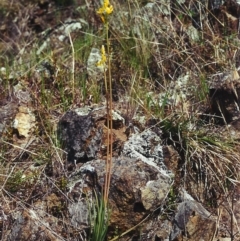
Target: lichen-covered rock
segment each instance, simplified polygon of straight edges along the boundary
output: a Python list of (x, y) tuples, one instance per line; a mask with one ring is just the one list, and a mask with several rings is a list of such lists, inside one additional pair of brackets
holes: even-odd
[[(132, 227), (141, 222), (144, 217), (149, 214), (161, 205), (164, 201), (171, 187), (172, 179), (164, 173), (150, 160), (147, 162), (140, 159), (142, 158), (131, 158), (122, 156), (113, 160), (111, 182), (109, 198), (109, 202), (111, 209), (110, 226), (114, 228), (118, 227), (119, 230), (124, 231)], [(85, 214), (79, 215), (83, 209), (83, 202), (81, 198), (83, 194), (91, 193), (94, 189), (100, 193), (104, 185), (105, 169), (105, 160), (95, 160), (85, 164), (71, 176), (68, 196), (80, 200), (71, 204), (71, 209), (75, 210), (72, 214), (72, 222), (77, 223), (86, 223)], [(85, 207), (88, 203), (84, 203)]]
[[(138, 133), (131, 136), (129, 140), (125, 143), (122, 154), (119, 158), (113, 158), (112, 172), (109, 199), (109, 203), (111, 207), (110, 227), (114, 228), (118, 227), (119, 230), (124, 231), (136, 225), (147, 215), (163, 204), (171, 187), (172, 183), (171, 172), (167, 171), (164, 165), (163, 160), (162, 148), (160, 144), (160, 139), (153, 131), (149, 130), (142, 133)], [(71, 205), (70, 209), (75, 211), (71, 213), (71, 217), (72, 223), (84, 224), (87, 225), (87, 214), (88, 206), (91, 201), (85, 202), (83, 196), (88, 196), (89, 201), (94, 189), (100, 194), (104, 185), (105, 169), (105, 160), (94, 160), (84, 164), (71, 175), (68, 196), (75, 201)]]
[(161, 203), (166, 197), (169, 191), (169, 183), (167, 183), (167, 181), (162, 178), (162, 180), (152, 180), (147, 182), (145, 186), (140, 189), (141, 193), (141, 199), (143, 206), (146, 210), (149, 210), (154, 211), (154, 209), (161, 204)]
[(148, 130), (141, 132), (143, 133), (138, 133), (131, 136), (128, 141), (124, 143), (124, 147), (122, 153), (122, 154), (131, 158), (138, 158), (150, 165), (152, 165), (163, 172), (167, 175), (172, 175), (171, 171), (167, 170), (167, 169), (164, 163), (163, 152), (161, 141), (160, 137), (155, 133), (149, 129)]

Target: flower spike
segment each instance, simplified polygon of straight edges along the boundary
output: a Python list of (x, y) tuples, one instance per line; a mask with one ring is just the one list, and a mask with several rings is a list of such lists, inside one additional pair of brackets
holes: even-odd
[(113, 11), (113, 6), (111, 5), (110, 4), (109, 0), (104, 0), (102, 7), (100, 8), (99, 9), (97, 12), (101, 18), (104, 23), (106, 18), (106, 17), (112, 13)]

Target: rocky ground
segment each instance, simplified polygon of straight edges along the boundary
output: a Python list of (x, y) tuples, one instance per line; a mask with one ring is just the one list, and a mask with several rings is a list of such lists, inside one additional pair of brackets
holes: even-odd
[[(239, 78), (239, 17), (240, 5), (235, 0), (217, 1), (144, 1), (111, 1), (114, 10), (109, 20), (110, 55), (113, 90), (113, 137), (112, 141), (113, 149), (112, 172), (109, 194), (110, 215), (107, 240), (155, 241), (202, 240), (221, 241), (240, 240), (239, 227), (240, 222), (239, 205), (239, 137), (240, 133), (239, 104), (240, 85)], [(106, 31), (100, 18), (96, 12), (102, 3), (89, 0), (84, 1), (46, 0), (10, 1), (1, 0), (0, 5), (0, 105), (0, 234), (1, 240), (89, 240), (97, 198), (101, 195), (104, 186), (108, 125), (103, 70), (96, 65), (101, 58), (101, 46), (106, 44)]]

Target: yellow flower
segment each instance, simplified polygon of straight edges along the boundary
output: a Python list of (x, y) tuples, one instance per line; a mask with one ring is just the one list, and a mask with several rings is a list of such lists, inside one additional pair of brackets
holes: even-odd
[(107, 60), (107, 59), (105, 51), (105, 49), (104, 45), (102, 45), (101, 50), (101, 60), (100, 60), (97, 62), (97, 66), (103, 66), (103, 68), (105, 64)]
[(103, 5), (97, 12), (97, 14), (99, 14), (103, 22), (105, 22), (105, 18), (106, 16), (111, 14), (113, 11), (113, 7), (114, 6), (110, 5), (109, 0), (104, 0)]

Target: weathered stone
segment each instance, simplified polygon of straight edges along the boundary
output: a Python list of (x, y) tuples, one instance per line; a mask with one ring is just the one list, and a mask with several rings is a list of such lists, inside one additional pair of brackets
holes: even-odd
[(60, 225), (58, 218), (53, 216), (49, 214), (49, 211), (54, 209), (54, 206), (57, 210), (62, 206), (56, 195), (52, 194), (43, 201), (39, 201), (30, 206), (32, 208), (27, 208), (23, 211), (18, 213), (7, 238), (8, 241), (17, 241), (15, 240), (24, 241), (34, 241), (45, 240), (58, 241), (62, 241), (66, 240), (64, 237), (64, 225)]
[(91, 115), (89, 114), (80, 115), (75, 111), (68, 111), (62, 118), (58, 124), (58, 135), (63, 144), (65, 150), (68, 154), (68, 161), (73, 162), (79, 161), (84, 162), (94, 159), (96, 156), (101, 144), (102, 130), (101, 128), (96, 127)]
[[(150, 160), (147, 162), (140, 159), (142, 158), (130, 158), (123, 156), (114, 160), (113, 158), (111, 184), (109, 198), (109, 203), (111, 207), (110, 227), (114, 228), (118, 227), (118, 229), (124, 231), (138, 224), (144, 217), (163, 203), (171, 187), (172, 179), (164, 173)], [(76, 200), (80, 198), (84, 192), (86, 196), (93, 189), (100, 193), (103, 186), (104, 186), (105, 168), (105, 160), (96, 160), (85, 164), (71, 176), (70, 180), (72, 180), (69, 189), (69, 197), (74, 196)], [(81, 212), (76, 211), (72, 218), (73, 222), (83, 222), (84, 217), (76, 214)], [(75, 210), (82, 209), (83, 201), (72, 203), (71, 208)]]
[[(117, 158), (113, 158), (111, 182), (109, 197), (109, 204), (111, 208), (110, 227), (114, 229), (118, 227), (119, 230), (124, 231), (136, 225), (147, 215), (163, 204), (172, 185), (172, 179), (170, 173), (166, 169), (163, 162), (162, 149), (160, 143), (160, 139), (153, 131), (149, 130), (142, 133), (132, 135), (129, 140), (125, 144), (123, 151), (123, 155), (128, 155)], [(81, 204), (81, 210), (87, 210), (87, 204), (82, 201), (82, 195), (88, 196), (88, 200), (92, 200), (91, 197), (94, 189), (97, 193), (101, 193), (104, 185), (105, 175), (105, 160), (93, 160), (83, 165), (71, 175), (70, 180), (68, 196), (76, 202), (71, 204), (71, 210), (76, 210)], [(71, 219), (73, 223), (86, 223), (86, 215), (84, 219), (84, 211), (81, 215), (76, 212), (71, 212)]]
[(154, 211), (155, 208), (160, 205), (165, 198), (169, 191), (169, 187), (168, 178), (164, 179), (163, 177), (162, 180), (156, 180), (148, 181), (146, 184), (146, 186), (141, 188), (141, 198), (143, 206), (146, 210), (149, 210)]
[(35, 117), (30, 108), (24, 106), (20, 106), (18, 109), (18, 113), (17, 113), (13, 122), (13, 128), (17, 130), (20, 137), (28, 138), (32, 133), (36, 124), (35, 119)]
[(176, 176), (178, 169), (178, 163), (180, 159), (180, 157), (178, 153), (174, 148), (173, 146), (163, 146), (163, 150), (164, 164), (166, 165), (167, 169), (172, 171), (174, 175), (175, 176)]
[[(110, 226), (114, 228), (117, 226), (119, 230), (126, 230), (137, 224), (148, 214), (160, 206), (166, 198), (172, 184), (172, 174), (166, 168), (163, 161), (163, 153), (161, 144), (161, 140), (151, 129), (143, 132), (132, 135), (129, 140), (125, 142), (121, 156), (117, 158), (113, 158), (111, 182), (109, 198), (109, 203), (111, 207), (111, 211)], [(71, 218), (71, 223), (75, 226), (81, 225), (88, 226), (89, 205), (95, 197), (94, 191), (97, 195), (102, 192), (105, 178), (105, 161), (98, 159), (84, 164), (71, 175), (68, 187), (69, 187), (68, 197), (73, 201), (68, 208)], [(96, 121), (106, 113), (103, 108), (99, 108), (86, 115), (86, 111), (82, 117), (87, 118), (90, 116)], [(118, 123), (125, 121), (115, 114), (114, 121)], [(81, 111), (77, 113), (83, 113)]]
[[(106, 148), (107, 122), (105, 107), (98, 109), (80, 108), (76, 113), (68, 112), (59, 123), (59, 133), (65, 145), (69, 161), (91, 161), (77, 167), (75, 172), (69, 177), (69, 183), (67, 215), (62, 218), (53, 217), (49, 211), (62, 205), (51, 193), (53, 189), (65, 197), (64, 191), (57, 188), (57, 178), (65, 173), (64, 169), (49, 176), (47, 167), (42, 167), (39, 181), (48, 188), (37, 192), (29, 188), (27, 199), (21, 200), (22, 196), (13, 195), (7, 192), (7, 183), (14, 174), (16, 165), (24, 170), (23, 162), (18, 161), (13, 163), (8, 146), (11, 146), (11, 133), (6, 127), (9, 120), (14, 118), (19, 102), (30, 104), (32, 96), (39, 97), (39, 83), (45, 78), (53, 84), (45, 90), (50, 92), (52, 87), (64, 90), (62, 94), (67, 94), (70, 89), (57, 80), (67, 77), (70, 72), (76, 76), (75, 81), (81, 81), (82, 77), (77, 72), (78, 68), (87, 69), (89, 78), (102, 78), (104, 68), (99, 68), (95, 65), (101, 58), (97, 37), (102, 31), (103, 25), (95, 12), (101, 4), (91, 0), (81, 1), (77, 0), (75, 9), (70, 6), (73, 1), (63, 1), (40, 0), (18, 5), (11, 5), (11, 9), (7, 9), (8, 2), (4, 0), (5, 4), (3, 14), (8, 21), (3, 19), (1, 29), (3, 56), (2, 61), (5, 65), (9, 59), (14, 71), (2, 69), (1, 83), (7, 96), (0, 107), (0, 132), (6, 131), (4, 147), (1, 152), (2, 162), (12, 172), (1, 173), (2, 194), (1, 207), (4, 202), (7, 207), (14, 209), (0, 215), (0, 239), (7, 240), (87, 240), (86, 236), (74, 238), (72, 234), (89, 228), (89, 206), (93, 205), (94, 195), (100, 195), (104, 186), (105, 170), (105, 162)], [(114, 11), (109, 20), (111, 31), (112, 63), (118, 67), (120, 72), (124, 72), (124, 78), (112, 68), (114, 83), (120, 82), (124, 85), (132, 80), (131, 93), (137, 82), (142, 88), (142, 79), (149, 81), (151, 91), (147, 97), (153, 101), (153, 107), (159, 105), (164, 112), (169, 108), (171, 114), (187, 113), (187, 117), (181, 119), (192, 122), (189, 118), (197, 116), (199, 112), (194, 108), (202, 99), (191, 105), (195, 95), (199, 88), (199, 72), (208, 78), (208, 68), (221, 72), (227, 66), (234, 64), (239, 41), (234, 36), (238, 32), (239, 8), (237, 1), (209, 0), (198, 1), (180, 0), (157, 0), (148, 1), (140, 0), (121, 1), (113, 0)], [(113, 142), (122, 141), (123, 150), (114, 153), (112, 176), (109, 199), (112, 210), (109, 231), (126, 231), (133, 227), (151, 213), (151, 217), (139, 226), (140, 234), (137, 229), (132, 231), (131, 240), (155, 241), (160, 240), (169, 241), (171, 222), (164, 220), (162, 203), (168, 205), (165, 200), (172, 183), (172, 175), (169, 169), (175, 174), (183, 171), (178, 154), (172, 149), (162, 150), (161, 137), (152, 132), (153, 128), (143, 132), (148, 115), (140, 116), (137, 121), (141, 122), (142, 128), (135, 128), (128, 142), (123, 131), (125, 126), (124, 119), (113, 111)], [(173, 190), (179, 193), (184, 203), (180, 204), (172, 233), (176, 235), (174, 240), (209, 240), (211, 230), (215, 231), (213, 221), (209, 218), (209, 214), (187, 194), (185, 190), (179, 190), (177, 179)], [(239, 76), (237, 68), (223, 78), (224, 85), (210, 86), (211, 114), (222, 116), (232, 125), (227, 129), (236, 141), (239, 137), (239, 120), (231, 122), (239, 115)], [(231, 239), (223, 236), (229, 234), (229, 230), (233, 232), (234, 239), (239, 240), (237, 234), (239, 225), (239, 190), (234, 190), (236, 195), (229, 196), (226, 189), (227, 198), (223, 203), (220, 196), (219, 220), (225, 227), (217, 240), (226, 241)], [(47, 149), (46, 155), (38, 155), (38, 151), (27, 148), (30, 154), (26, 164), (44, 161), (51, 163), (57, 153), (61, 164), (59, 150), (54, 147)], [(135, 66), (127, 66), (128, 60), (122, 59), (119, 49), (136, 58), (136, 64), (142, 66), (137, 57), (143, 57), (144, 65), (148, 70), (148, 75), (140, 68), (135, 76)], [(50, 66), (43, 62), (44, 68), (36, 70), (35, 79), (31, 71), (35, 65), (34, 51), (36, 42), (41, 45), (37, 52), (39, 58), (50, 59)], [(12, 86), (12, 81), (19, 77), (15, 68), (25, 69), (28, 73), (23, 76), (27, 83)], [(19, 124), (25, 125), (26, 129), (19, 127), (19, 134), (23, 137), (32, 133), (27, 121), (15, 122), (16, 131)], [(129, 105), (126, 109), (127, 114), (132, 111), (139, 114), (141, 108)], [(186, 160), (184, 140), (180, 140), (182, 161)], [(203, 30), (200, 38), (196, 29), (201, 28), (205, 21), (210, 32)], [(57, 96), (48, 113), (55, 112), (59, 105)], [(86, 57), (81, 54), (84, 47), (83, 55), (89, 51), (96, 55), (86, 63)], [(49, 144), (42, 135), (35, 148)], [(187, 178), (185, 183), (189, 190), (198, 190)], [(35, 198), (44, 199), (48, 194), (47, 209), (42, 201), (34, 202)], [(69, 40), (73, 40), (76, 58), (74, 63), (73, 55)], [(223, 38), (216, 27), (215, 22), (224, 29)], [(77, 229), (61, 233), (63, 226)], [(151, 84), (156, 79), (161, 86), (161, 90)], [(193, 125), (199, 134), (198, 121), (194, 120)], [(64, 7), (59, 9), (52, 6), (64, 2)], [(174, 137), (165, 141), (175, 142), (176, 147), (180, 147)], [(200, 161), (206, 164), (205, 156), (198, 155)], [(158, 92), (163, 92), (162, 87), (168, 90), (156, 99)], [(27, 111), (17, 117), (27, 119)], [(136, 102), (141, 105), (141, 90)], [(193, 67), (192, 72), (184, 69), (190, 68), (189, 59)], [(152, 78), (153, 69), (158, 74), (156, 78)], [(185, 129), (191, 132), (194, 128), (190, 125)], [(85, 31), (87, 25), (94, 32)], [(121, 39), (121, 47), (119, 47), (116, 39)], [(41, 178), (46, 175), (49, 177), (46, 182)], [(123, 237), (120, 241), (130, 240), (130, 234), (129, 238)], [(157, 207), (160, 214), (152, 213)], [(97, 50), (87, 48), (96, 45)], [(232, 169), (236, 167), (235, 163), (230, 163)], [(85, 37), (74, 42), (80, 35)], [(27, 92), (32, 87), (38, 89), (33, 91)], [(206, 182), (199, 189), (204, 190)], [(128, 119), (135, 120), (134, 114)], [(75, 98), (79, 94), (76, 87)], [(40, 35), (32, 34), (36, 30)], [(215, 21), (208, 21), (211, 16)], [(206, 52), (201, 52), (205, 47), (206, 43)], [(60, 52), (64, 54), (58, 59)], [(124, 102), (132, 102), (124, 98)], [(48, 87), (45, 81), (43, 87)], [(198, 170), (205, 167), (201, 165)], [(199, 69), (200, 64), (204, 69)], [(230, 41), (233, 37), (235, 42)], [(65, 223), (60, 227), (61, 222)]]
[(152, 165), (167, 175), (172, 175), (172, 174), (166, 167), (163, 160), (163, 152), (160, 137), (155, 133), (149, 129), (139, 134), (138, 133), (131, 136), (127, 142), (125, 142), (122, 154), (131, 158), (138, 158), (150, 165)]
[[(96, 159), (98, 154), (100, 155), (100, 146), (101, 150), (106, 149), (107, 121), (106, 107), (100, 107), (93, 109), (86, 107), (82, 108), (76, 109), (68, 112), (62, 117), (58, 124), (58, 136), (63, 145), (64, 150), (68, 153), (68, 161), (73, 162), (86, 162), (93, 159)], [(113, 144), (116, 148), (117, 146), (121, 146), (120, 142), (125, 141), (127, 136), (124, 134), (125, 122), (124, 118), (120, 116), (116, 111), (112, 111), (113, 135)], [(119, 133), (119, 129), (122, 129), (122, 133)]]
[(209, 81), (210, 90), (211, 110), (211, 114), (217, 115), (218, 117), (218, 123), (222, 118), (221, 122), (225, 124), (225, 122), (229, 123), (239, 117), (239, 104), (240, 86), (239, 75), (237, 70), (235, 68), (235, 70), (224, 73), (219, 74), (212, 77), (211, 81)]
[(174, 225), (171, 233), (170, 240), (175, 241), (185, 240), (192, 241), (200, 240), (207, 241), (211, 241), (215, 233), (216, 227), (216, 221), (210, 218), (210, 213), (199, 203), (195, 201), (188, 200), (179, 204), (174, 220)]
[(81, 227), (88, 228), (89, 226), (89, 215), (90, 207), (89, 202), (88, 204), (86, 200), (78, 200), (76, 206), (76, 203), (70, 203), (68, 207), (69, 215), (71, 218), (71, 224), (76, 228)]
[(16, 98), (17, 98), (19, 103), (26, 105), (30, 104), (32, 100), (31, 95), (28, 89), (27, 91), (26, 89), (22, 83), (20, 81), (18, 84), (13, 87), (13, 93)]
[(34, 114), (32, 108), (24, 106), (19, 106), (18, 111), (18, 112), (15, 117), (12, 124), (13, 129), (13, 133), (12, 140), (16, 148), (13, 148), (11, 155), (8, 156), (15, 159), (19, 154), (21, 156), (28, 147), (36, 140), (36, 135), (35, 137), (34, 132), (36, 128), (36, 119)]
[(146, 240), (152, 241), (153, 240), (169, 241), (170, 231), (172, 227), (171, 222), (167, 220), (163, 220), (156, 218), (158, 219), (152, 219), (147, 222), (146, 226), (145, 231), (144, 231), (147, 237), (146, 236)]
[(188, 35), (190, 39), (196, 42), (199, 41), (200, 38), (198, 30), (191, 25), (187, 28), (186, 29), (186, 34)]
[(161, 107), (162, 108), (173, 108), (180, 111), (180, 109), (184, 113), (188, 113), (191, 108), (192, 101), (191, 100), (195, 98), (194, 95), (194, 90), (199, 84), (196, 80), (196, 85), (193, 84), (193, 81), (197, 79), (197, 77), (194, 73), (190, 71), (179, 76), (174, 82), (170, 82), (168, 86), (167, 91), (161, 93), (154, 98), (155, 103)]

